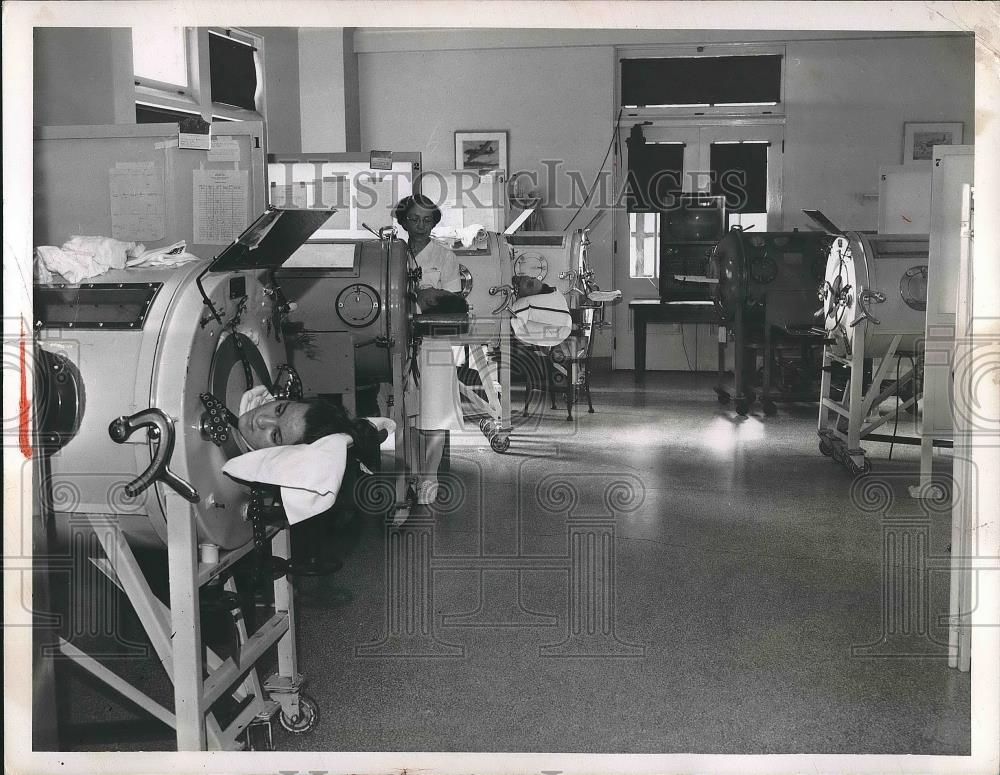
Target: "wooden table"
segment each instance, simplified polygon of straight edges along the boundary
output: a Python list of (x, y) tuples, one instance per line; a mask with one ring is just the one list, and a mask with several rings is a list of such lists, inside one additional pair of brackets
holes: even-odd
[(629, 302), (629, 307), (633, 322), (634, 334), (634, 375), (636, 381), (642, 380), (645, 372), (646, 360), (647, 324), (651, 322), (658, 323), (694, 323), (721, 324), (714, 302), (710, 300), (682, 301), (672, 301), (664, 302), (657, 298), (636, 299)]

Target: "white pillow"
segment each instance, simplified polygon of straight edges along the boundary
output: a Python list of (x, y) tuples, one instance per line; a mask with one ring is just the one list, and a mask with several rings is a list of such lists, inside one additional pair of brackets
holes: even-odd
[(352, 438), (346, 434), (332, 434), (312, 443), (271, 447), (252, 451), (231, 459), (223, 467), (223, 472), (231, 477), (239, 480), (280, 486), (281, 497), (289, 524), (295, 524), (329, 509), (335, 502), (346, 471), (347, 450)]

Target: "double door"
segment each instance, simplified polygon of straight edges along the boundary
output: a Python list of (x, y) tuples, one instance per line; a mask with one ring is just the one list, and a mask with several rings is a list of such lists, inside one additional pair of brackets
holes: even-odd
[[(727, 216), (726, 229), (735, 224), (758, 231), (780, 229), (782, 174), (783, 121), (748, 119), (739, 121), (712, 123), (677, 121), (641, 127), (647, 143), (675, 144), (682, 147), (681, 191), (685, 193), (712, 194), (714, 179), (718, 179), (718, 148), (713, 159), (713, 146), (737, 143), (760, 144), (764, 146), (765, 170), (756, 172), (765, 176), (766, 188), (762, 212), (745, 212)], [(659, 298), (659, 259), (664, 248), (660, 235), (665, 213), (629, 213), (624, 207), (617, 210), (615, 228), (614, 287), (622, 290), (623, 302), (616, 308), (614, 323), (615, 336), (614, 369), (634, 369), (634, 330), (628, 304), (633, 300)], [(669, 322), (650, 326), (647, 339), (647, 370), (714, 370), (717, 365), (717, 331), (709, 324), (674, 324)], [(628, 151), (626, 147), (622, 175), (628, 168)], [(724, 185), (725, 190), (733, 190), (734, 185)]]

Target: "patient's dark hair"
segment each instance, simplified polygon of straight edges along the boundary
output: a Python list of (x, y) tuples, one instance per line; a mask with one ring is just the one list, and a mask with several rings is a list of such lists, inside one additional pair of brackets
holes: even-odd
[(305, 431), (301, 443), (310, 444), (325, 436), (340, 433), (351, 433), (353, 422), (345, 408), (336, 403), (323, 399), (312, 398), (301, 400), (308, 407), (304, 416)]
[(340, 433), (346, 433), (351, 437), (356, 456), (374, 470), (378, 465), (380, 444), (387, 436), (384, 431), (380, 432), (370, 423), (363, 418), (351, 419), (345, 408), (336, 403), (323, 399), (312, 398), (301, 400), (308, 407), (304, 416), (305, 431), (301, 443), (310, 444), (325, 436)]
[(403, 198), (395, 206), (392, 214), (396, 221), (403, 225), (410, 209), (415, 206), (419, 206), (432, 211), (435, 225), (440, 222), (442, 218), (442, 214), (440, 209), (433, 200), (421, 194), (415, 194)]

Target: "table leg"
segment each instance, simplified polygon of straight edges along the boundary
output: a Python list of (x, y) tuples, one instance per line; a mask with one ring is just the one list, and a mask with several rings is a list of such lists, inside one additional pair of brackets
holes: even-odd
[(644, 315), (637, 309), (633, 311), (634, 329), (634, 378), (637, 383), (643, 379), (646, 365), (646, 320)]

